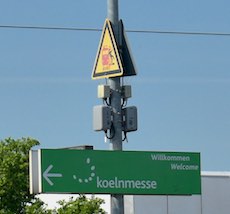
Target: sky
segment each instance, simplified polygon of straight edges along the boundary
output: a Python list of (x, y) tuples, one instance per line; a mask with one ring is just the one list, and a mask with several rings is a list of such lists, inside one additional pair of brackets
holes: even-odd
[[(128, 133), (128, 142), (123, 144), (123, 150), (151, 151), (201, 152), (201, 170), (206, 171), (230, 171), (230, 59), (230, 36), (204, 36), (192, 35), (131, 33), (127, 32), (128, 38), (138, 71), (138, 76), (124, 78), (125, 84), (132, 86), (132, 98), (128, 100), (128, 106), (136, 106), (138, 110), (138, 132)], [(40, 148), (60, 148), (81, 145), (93, 145), (95, 149), (109, 150), (109, 143), (104, 143), (104, 132), (94, 132), (92, 126), (92, 110), (94, 105), (99, 105), (103, 102), (97, 98), (97, 84), (105, 84), (105, 80), (92, 80), (91, 75), (100, 39), (101, 32), (85, 31), (43, 30), (7, 28), (0, 27), (0, 139), (30, 137), (37, 139), (41, 144)], [(128, 0), (119, 2), (119, 17), (123, 20), (126, 30), (144, 30), (230, 33), (230, 2), (226, 0), (161, 1), (151, 0)], [(0, 25), (58, 27), (91, 28), (101, 29), (107, 16), (107, 2), (103, 0), (36, 1), (22, 0), (0, 0)]]

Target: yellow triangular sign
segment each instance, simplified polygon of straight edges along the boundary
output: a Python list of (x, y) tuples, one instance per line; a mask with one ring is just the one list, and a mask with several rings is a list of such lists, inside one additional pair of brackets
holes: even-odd
[(106, 19), (103, 30), (98, 50), (94, 66), (92, 75), (92, 79), (107, 78), (111, 77), (122, 76), (123, 74), (123, 69), (120, 57), (119, 51), (117, 45), (112, 28), (110, 21)]

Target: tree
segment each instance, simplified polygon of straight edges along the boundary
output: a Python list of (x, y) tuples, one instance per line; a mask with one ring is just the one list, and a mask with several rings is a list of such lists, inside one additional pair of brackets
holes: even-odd
[(92, 197), (91, 199), (87, 199), (85, 195), (81, 195), (76, 199), (71, 198), (67, 202), (63, 200), (58, 203), (62, 206), (59, 209), (49, 210), (44, 202), (29, 193), (29, 150), (34, 146), (39, 145), (39, 141), (29, 138), (24, 138), (16, 140), (9, 138), (0, 142), (0, 214), (55, 214), (53, 213), (62, 214), (105, 214), (105, 212), (100, 206), (105, 202), (101, 199)]
[(24, 138), (16, 140), (9, 138), (0, 142), (0, 213), (15, 214), (25, 213), (25, 208), (27, 203), (31, 201), (35, 196), (29, 194), (29, 150), (34, 146), (39, 145), (39, 141), (29, 138)]
[(103, 214), (107, 213), (101, 208), (101, 206), (104, 202), (104, 200), (103, 199), (91, 197), (91, 199), (86, 198), (86, 196), (85, 195), (81, 195), (76, 199), (74, 201), (73, 196), (67, 203), (65, 200), (59, 201), (59, 203), (61, 206), (61, 207), (57, 209), (56, 213), (61, 214), (74, 214), (72, 213), (81, 214)]
[(25, 214), (52, 214), (56, 212), (51, 211), (53, 210), (47, 209), (47, 205), (42, 201), (38, 198), (35, 198), (35, 199), (30, 202), (32, 203), (28, 203), (25, 208)]

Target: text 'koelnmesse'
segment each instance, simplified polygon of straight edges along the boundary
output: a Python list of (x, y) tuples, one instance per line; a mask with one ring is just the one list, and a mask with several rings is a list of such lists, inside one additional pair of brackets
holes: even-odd
[(157, 182), (153, 180), (123, 180), (116, 177), (115, 178), (110, 180), (106, 179), (100, 179), (99, 175), (97, 178), (97, 188), (115, 188), (132, 189), (156, 189), (157, 187)]

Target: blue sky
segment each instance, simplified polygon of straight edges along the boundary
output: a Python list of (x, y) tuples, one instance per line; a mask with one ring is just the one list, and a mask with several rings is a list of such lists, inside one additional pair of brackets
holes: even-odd
[[(128, 138), (129, 142), (124, 144), (124, 150), (175, 151), (201, 152), (202, 162), (202, 170), (230, 170), (230, 95), (230, 36), (204, 36), (157, 34), (127, 33), (138, 70), (138, 76), (125, 78), (125, 83), (132, 85), (133, 96), (127, 104), (137, 106), (139, 115), (139, 128), (137, 132), (129, 133)], [(97, 149), (108, 149), (110, 145), (104, 143), (104, 135), (100, 132), (96, 133), (92, 129), (92, 107), (102, 103), (97, 97), (97, 85), (106, 82), (102, 80), (90, 80), (101, 32), (15, 29), (0, 28), (0, 140), (8, 137), (19, 138), (29, 136), (39, 140), (42, 148), (58, 148), (85, 144), (92, 145)], [(120, 17), (123, 21), (127, 30), (193, 31), (198, 32), (217, 32), (230, 33), (229, 25), (230, 15), (230, 2), (226, 0), (183, 1), (127, 0), (120, 2)], [(0, 25), (91, 28), (102, 28), (107, 14), (107, 7), (106, 0), (83, 1), (83, 0), (56, 1), (0, 0)]]

